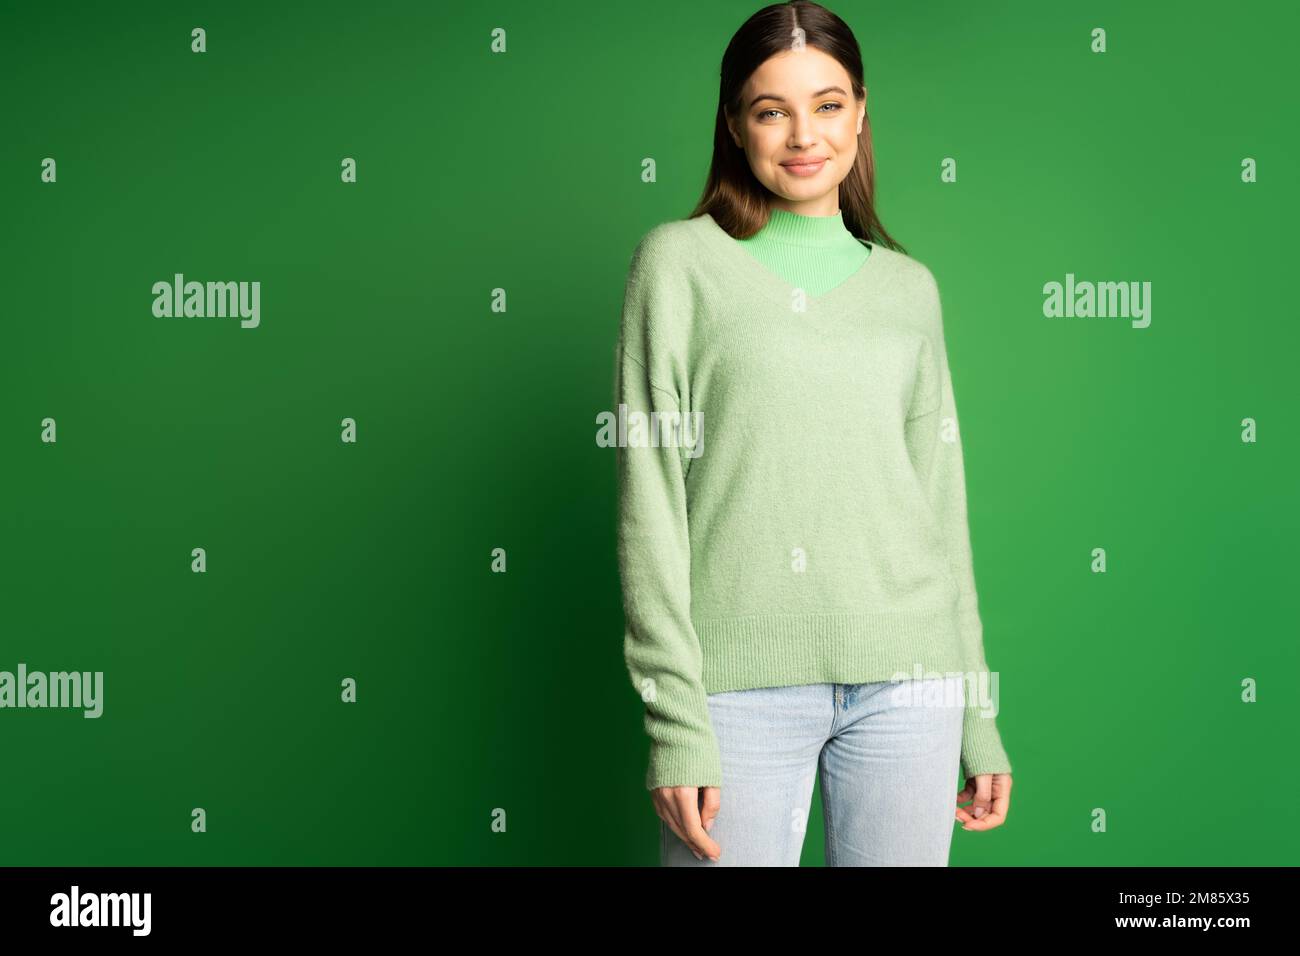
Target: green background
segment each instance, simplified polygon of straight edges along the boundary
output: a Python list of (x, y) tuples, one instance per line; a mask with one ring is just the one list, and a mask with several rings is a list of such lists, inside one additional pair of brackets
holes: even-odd
[[(0, 163), (4, 320), (0, 328), (0, 669), (105, 671), (105, 715), (88, 721), (77, 710), (0, 710), (0, 864), (657, 864), (659, 827), (644, 786), (643, 707), (623, 668), (613, 450), (595, 446), (595, 415), (612, 406), (613, 353), (629, 254), (649, 227), (689, 213), (707, 171), (722, 49), (756, 4), (4, 4), (0, 28), (4, 110)], [(1016, 770), (1010, 819), (998, 831), (954, 834), (952, 864), (1293, 864), (1300, 839), (1280, 818), (1297, 788), (1295, 575), (1297, 419), (1292, 366), (1300, 339), (1292, 289), (1297, 179), (1291, 46), (1300, 14), (1280, 2), (1232, 12), (1210, 3), (857, 4), (834, 4), (863, 44), (883, 223), (939, 280), (966, 455), (971, 527), (989, 665), (1001, 673), (1000, 730)], [(262, 323), (153, 317), (151, 285), (178, 272), (193, 280), (262, 282)], [(1043, 317), (1042, 285), (1076, 278), (1152, 282), (1153, 323)], [(820, 795), (815, 796), (803, 863), (822, 864)], [(339, 703), (343, 677), (359, 680), (357, 704)], [(1259, 183), (1240, 182), (1242, 157), (1259, 161)], [(358, 183), (340, 183), (341, 158), (357, 158)], [(342, 418), (358, 420), (358, 444), (340, 443)], [(1108, 574), (1089, 572), (1092, 548), (1107, 549)], [(1091, 29), (1107, 29), (1108, 53), (1090, 53)], [(207, 809), (208, 833), (190, 832), (191, 808)], [(1239, 701), (1245, 677), (1259, 680), (1259, 703)], [(490, 572), (494, 547), (508, 549), (508, 574)], [(190, 52), (192, 27), (206, 28), (208, 53)], [(44, 417), (57, 419), (58, 444), (39, 441)], [(193, 547), (207, 549), (207, 574), (189, 571)], [(1258, 421), (1258, 444), (1239, 441), (1244, 417)], [(58, 183), (39, 181), (44, 157), (58, 160)], [(957, 158), (958, 182), (939, 181), (943, 158)], [(658, 182), (640, 182), (642, 157), (656, 159)], [(1107, 811), (1108, 833), (1090, 832), (1093, 808)], [(489, 309), (495, 287), (508, 290), (508, 312)], [(508, 53), (489, 51), (496, 27), (507, 30)]]

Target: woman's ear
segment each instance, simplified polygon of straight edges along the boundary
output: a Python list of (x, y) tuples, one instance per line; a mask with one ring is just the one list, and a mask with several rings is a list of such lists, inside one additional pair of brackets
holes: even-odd
[(726, 117), (726, 121), (729, 133), (737, 147), (743, 150), (743, 146), (738, 135), (737, 134), (732, 120), (730, 117)]

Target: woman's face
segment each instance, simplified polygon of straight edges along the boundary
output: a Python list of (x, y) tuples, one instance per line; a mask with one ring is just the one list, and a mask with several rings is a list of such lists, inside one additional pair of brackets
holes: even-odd
[(772, 204), (803, 215), (835, 215), (839, 210), (838, 185), (847, 175), (856, 157), (858, 136), (865, 113), (865, 102), (854, 99), (849, 75), (835, 58), (811, 46), (772, 56), (753, 73), (742, 92), (741, 113), (727, 122), (734, 140), (742, 148), (757, 179), (773, 193)]

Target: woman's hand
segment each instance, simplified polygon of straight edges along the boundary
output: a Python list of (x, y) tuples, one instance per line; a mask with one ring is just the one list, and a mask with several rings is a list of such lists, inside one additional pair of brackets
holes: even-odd
[(657, 788), (650, 793), (657, 814), (692, 851), (700, 861), (706, 856), (716, 863), (722, 849), (708, 836), (707, 830), (712, 826), (720, 805), (720, 787), (701, 788), (682, 786)]
[[(979, 831), (992, 829), (1004, 823), (1009, 807), (1012, 778), (1010, 774), (982, 774), (967, 778), (965, 786), (957, 795), (956, 819), (962, 822), (964, 830)], [(961, 803), (974, 800), (969, 812), (961, 807)]]

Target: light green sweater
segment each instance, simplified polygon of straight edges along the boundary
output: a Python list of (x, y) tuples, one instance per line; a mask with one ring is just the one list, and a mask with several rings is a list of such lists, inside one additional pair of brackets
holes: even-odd
[(996, 685), (988, 682), (967, 522), (963, 462), (937, 286), (929, 268), (902, 253), (876, 245), (855, 273), (820, 295), (790, 286), (707, 216), (663, 223), (648, 231), (633, 253), (626, 287), (614, 378), (618, 407), (618, 553), (626, 622), (624, 652), (630, 678), (643, 699), (650, 749), (646, 786), (722, 786), (720, 754), (705, 695), (729, 690), (811, 683), (861, 683), (961, 673), (967, 679), (961, 762), (966, 775), (1011, 771), (995, 722)]

